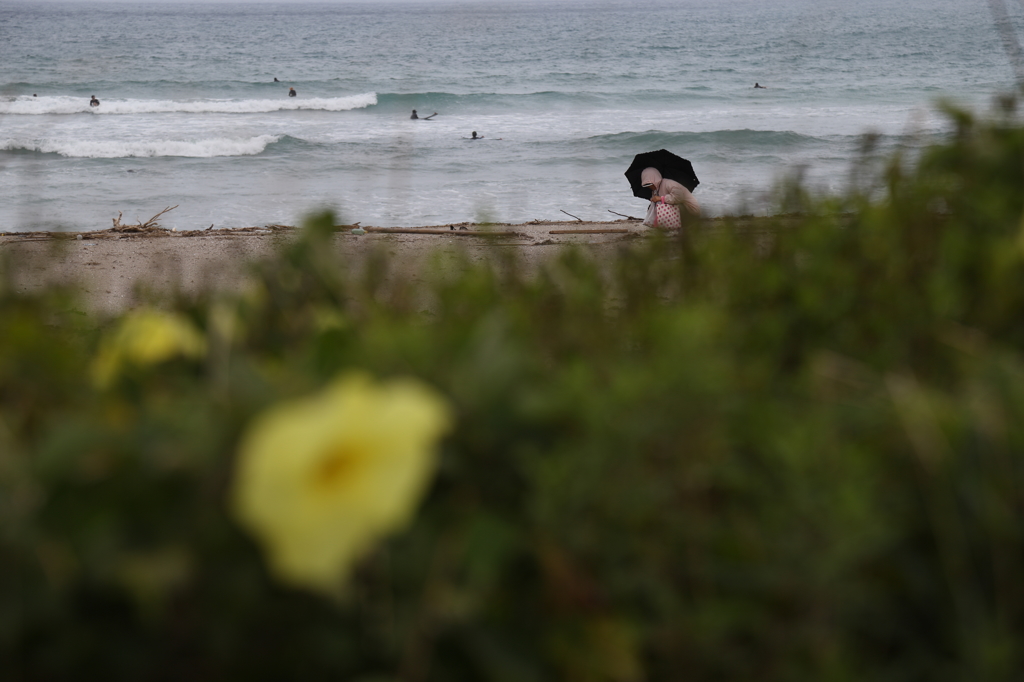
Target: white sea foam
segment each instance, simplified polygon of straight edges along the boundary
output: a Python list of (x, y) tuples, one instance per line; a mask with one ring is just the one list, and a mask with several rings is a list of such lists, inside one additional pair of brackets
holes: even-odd
[(151, 140), (147, 141), (69, 140), (22, 141), (10, 139), (0, 140), (0, 151), (33, 151), (43, 153), (53, 153), (72, 158), (129, 158), (182, 157), (205, 158), (235, 156), (251, 156), (261, 153), (267, 146), (280, 140), (280, 136), (262, 135), (254, 137), (238, 139), (218, 138), (198, 140)]
[(61, 115), (87, 113), (98, 115), (119, 115), (165, 113), (213, 113), (238, 114), (301, 110), (344, 111), (377, 105), (377, 94), (372, 92), (348, 96), (329, 98), (312, 98), (288, 97), (273, 99), (193, 100), (187, 101), (169, 100), (103, 99), (98, 107), (90, 107), (88, 99), (81, 97), (59, 96), (39, 97), (23, 96), (7, 101), (0, 101), (0, 114), (31, 115)]

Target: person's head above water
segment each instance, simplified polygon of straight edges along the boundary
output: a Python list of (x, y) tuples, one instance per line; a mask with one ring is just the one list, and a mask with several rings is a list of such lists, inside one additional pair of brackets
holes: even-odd
[(413, 119), (417, 119), (418, 118), (417, 111), (414, 109), (413, 108), (410, 119), (411, 118)]
[(475, 139), (477, 138), (477, 133), (476, 131), (472, 131), (472, 138)]

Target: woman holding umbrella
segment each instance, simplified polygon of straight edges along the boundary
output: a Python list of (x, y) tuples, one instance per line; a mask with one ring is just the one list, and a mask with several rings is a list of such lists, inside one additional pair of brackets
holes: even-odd
[(681, 210), (692, 216), (700, 216), (701, 207), (691, 192), (700, 184), (690, 161), (664, 149), (636, 154), (625, 174), (634, 196), (651, 201), (644, 224), (651, 227), (678, 228), (683, 225)]
[(674, 205), (680, 213), (684, 210), (692, 216), (700, 216), (701, 210), (699, 203), (688, 189), (677, 181), (668, 178), (664, 178), (659, 170), (653, 167), (647, 167), (641, 173), (641, 182), (643, 187), (652, 191), (651, 202), (655, 204), (660, 203)]

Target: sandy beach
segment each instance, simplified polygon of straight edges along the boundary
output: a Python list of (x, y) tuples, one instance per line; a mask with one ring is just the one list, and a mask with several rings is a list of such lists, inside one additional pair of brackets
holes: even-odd
[[(0, 234), (0, 259), (12, 264), (13, 285), (26, 292), (54, 283), (79, 283), (85, 304), (93, 310), (113, 313), (137, 304), (139, 290), (196, 292), (209, 287), (222, 291), (244, 287), (248, 263), (270, 256), (283, 243), (299, 235), (298, 227), (275, 225), (264, 227), (215, 230), (173, 231), (160, 228), (138, 229), (131, 226), (100, 231), (56, 233), (26, 232)], [(353, 234), (350, 227), (341, 225), (331, 241), (338, 259), (358, 269), (369, 254), (381, 248), (391, 259), (394, 268), (417, 278), (425, 274), (428, 256), (433, 268), (464, 254), (475, 261), (512, 248), (525, 268), (534, 268), (567, 247), (578, 246), (598, 257), (652, 233), (638, 221), (625, 220), (610, 222), (536, 222), (512, 225), (501, 224), (482, 226), (469, 223), (417, 228), (366, 228), (366, 234)]]
[[(300, 234), (299, 227), (283, 225), (244, 228), (180, 231), (130, 225), (100, 231), (78, 232), (24, 232), (0, 233), (0, 268), (10, 263), (14, 286), (27, 292), (54, 283), (78, 283), (84, 304), (94, 311), (115, 313), (138, 304), (140, 291), (196, 293), (204, 289), (239, 290), (246, 285), (248, 264), (272, 255), (277, 249)], [(579, 248), (597, 259), (659, 234), (637, 220), (625, 219), (607, 222), (561, 221), (479, 225), (466, 223), (411, 228), (365, 227), (365, 234), (353, 234), (351, 225), (338, 226), (331, 243), (337, 258), (357, 272), (371, 253), (381, 250), (389, 257), (393, 270), (405, 273), (415, 280), (427, 275), (427, 268), (452, 268), (466, 257), (475, 262), (514, 249), (517, 260), (529, 273), (569, 247)], [(744, 216), (703, 219), (691, 225), (692, 234), (706, 236), (728, 229), (764, 242), (785, 219)]]

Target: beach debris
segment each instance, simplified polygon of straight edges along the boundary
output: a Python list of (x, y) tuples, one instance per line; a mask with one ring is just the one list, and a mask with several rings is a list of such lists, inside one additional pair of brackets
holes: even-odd
[[(0, 242), (76, 239), (101, 240), (105, 239), (126, 240), (171, 237), (241, 237), (296, 233), (301, 229), (293, 225), (273, 224), (258, 226), (217, 228), (213, 223), (210, 227), (192, 230), (179, 228), (175, 231), (158, 227), (156, 221), (164, 213), (177, 207), (170, 207), (147, 221), (129, 225), (123, 224), (121, 214), (115, 219), (113, 228), (77, 233), (41, 231), (8, 234), (0, 233)], [(528, 237), (527, 233), (506, 229), (501, 231), (482, 229), (480, 224), (468, 222), (447, 224), (434, 228), (400, 228), (362, 227), (359, 222), (348, 225), (334, 225), (336, 231), (348, 233), (357, 227), (368, 233), (392, 233), (478, 237)], [(623, 234), (627, 237), (639, 237), (640, 233), (620, 227), (616, 230), (612, 225), (621, 225), (622, 220), (601, 222), (583, 221), (585, 225), (595, 225), (588, 229), (570, 229), (562, 234), (598, 234), (602, 231)], [(526, 226), (550, 225), (556, 228), (560, 225), (569, 225), (570, 221), (555, 221), (536, 219), (522, 224)], [(515, 225), (495, 224), (495, 227), (515, 228)], [(746, 220), (755, 220), (747, 215)], [(609, 227), (597, 227), (605, 224)], [(558, 230), (551, 234), (560, 234)]]
[(361, 235), (366, 234), (366, 230), (358, 226), (350, 230), (350, 234)]
[[(360, 222), (356, 222), (349, 224), (345, 224), (333, 225), (331, 228), (332, 231), (337, 232), (341, 232), (350, 231), (360, 228)], [(281, 225), (276, 227), (282, 227)]]
[(517, 232), (511, 231), (470, 230), (465, 227), (460, 227), (458, 231), (450, 231), (449, 229), (431, 228), (394, 228), (368, 227), (364, 231), (369, 233), (414, 234), (442, 235), (461, 236), (494, 237), (503, 237), (524, 236)]
[(569, 216), (575, 218), (578, 222), (582, 222), (584, 221), (580, 218), (563, 210), (560, 210), (560, 212), (564, 213)]
[(176, 209), (178, 205), (166, 208), (152, 217), (144, 223), (137, 218), (137, 223), (126, 225), (121, 223), (122, 213), (119, 211), (118, 217), (112, 219), (113, 223), (113, 230), (116, 232), (147, 232), (159, 229), (159, 220), (161, 216), (170, 211)]
[(609, 212), (624, 218), (630, 221), (641, 221), (641, 218), (626, 215), (612, 211), (608, 208), (608, 212)]
[(566, 229), (550, 230), (548, 234), (597, 234), (628, 233), (631, 231), (625, 228), (624, 228), (598, 228), (594, 229)]

